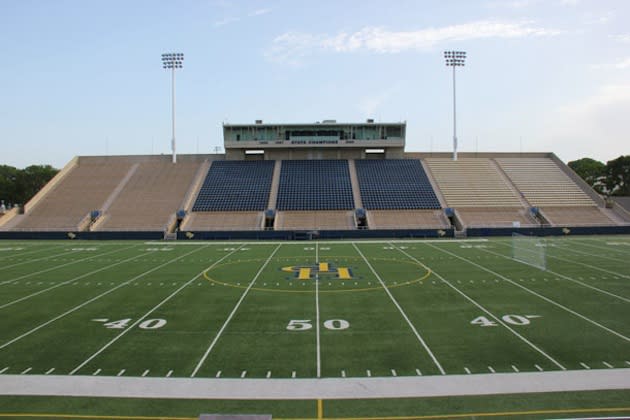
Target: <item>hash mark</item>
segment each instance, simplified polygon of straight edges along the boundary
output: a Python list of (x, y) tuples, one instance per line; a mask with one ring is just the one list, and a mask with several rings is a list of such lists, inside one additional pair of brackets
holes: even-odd
[(221, 372), (220, 370), (218, 371), (217, 372), (215, 377), (217, 378), (221, 377)]
[(610, 368), (614, 368), (614, 366), (604, 361), (603, 360), (603, 364), (607, 367)]
[(418, 369), (415, 370), (418, 376), (422, 376), (422, 374), (420, 370)]
[(119, 377), (123, 375), (125, 373), (126, 369), (121, 369), (117, 375)]
[(341, 372), (341, 376), (345, 378), (346, 377), (346, 373), (345, 370), (342, 370)]
[(2, 374), (8, 370), (9, 368), (10, 367), (7, 367), (3, 368), (1, 371), (0, 369), (0, 374)]
[(141, 376), (144, 377), (146, 377), (148, 375), (149, 371), (149, 369), (148, 369), (144, 371)]
[(465, 367), (464, 370), (465, 370), (467, 374), (471, 374), (471, 372), (469, 368)]
[(166, 375), (166, 377), (171, 377), (171, 376), (173, 372), (173, 370), (169, 370)]
[(30, 367), (21, 372), (21, 375), (23, 375), (31, 371), (32, 369), (32, 367)]
[(101, 372), (102, 368), (101, 370), (100, 368), (96, 370), (93, 374), (93, 376), (96, 376)]
[(271, 376), (271, 371), (268, 371), (266, 375), (266, 378), (270, 378)]
[(246, 376), (247, 372), (245, 369), (243, 372), (242, 370), (241, 377), (242, 378), (244, 378)]
[(495, 369), (493, 367), (489, 366), (488, 367), (489, 371), (492, 373), (496, 373)]
[(391, 369), (392, 376), (396, 377), (397, 375), (396, 371), (395, 369)]
[(630, 366), (630, 361), (625, 361), (626, 364)]
[(292, 371), (292, 378), (296, 378), (296, 371)]
[(540, 371), (541, 372), (543, 372), (543, 367), (542, 369), (539, 365), (535, 364), (537, 365), (534, 365), (536, 369)]
[(56, 369), (54, 368), (49, 369), (46, 373), (45, 371), (45, 375), (49, 375), (51, 373)]
[(366, 373), (368, 377), (371, 377), (371, 371), (370, 370), (366, 370)]
[(519, 369), (514, 365), (511, 366), (513, 370), (517, 373), (519, 372)]

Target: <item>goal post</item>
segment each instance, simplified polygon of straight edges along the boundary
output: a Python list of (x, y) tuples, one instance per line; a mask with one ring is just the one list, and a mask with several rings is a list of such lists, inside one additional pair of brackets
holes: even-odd
[(512, 233), (512, 258), (517, 261), (538, 268), (542, 270), (546, 270), (546, 243), (544, 239), (534, 236), (529, 236), (516, 233)]

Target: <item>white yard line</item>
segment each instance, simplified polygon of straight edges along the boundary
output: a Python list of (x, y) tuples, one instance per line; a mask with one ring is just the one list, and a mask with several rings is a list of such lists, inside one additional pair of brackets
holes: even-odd
[(468, 301), (492, 318), (499, 324), (501, 325), (526, 344), (550, 361), (562, 370), (567, 370), (564, 366), (536, 345), (508, 325), (499, 317), (495, 315), (479, 303), (470, 297), (434, 270), (429, 268), (429, 267), (402, 249), (397, 248), (399, 252), (400, 252), (408, 258), (430, 271), (444, 283), (447, 285)]
[[(319, 276), (317, 273), (315, 281), (316, 291), (315, 295), (316, 317), (316, 368), (317, 378), (321, 378), (321, 359), (320, 336), (320, 318), (319, 295)], [(319, 264), (319, 259), (318, 242), (316, 242), (316, 264)]]
[[(20, 253), (6, 255), (0, 256), (0, 261), (5, 259), (16, 258), (21, 258), (27, 255), (43, 252), (50, 252), (51, 248), (59, 248), (65, 246), (63, 245), (58, 245), (52, 247), (40, 249), (33, 250)], [(26, 245), (10, 245), (13, 246), (25, 246), (30, 245), (28, 244), (24, 244)], [(36, 246), (39, 244), (30, 244), (32, 246)]]
[[(2, 305), (0, 305), (0, 309), (3, 309), (7, 307), (38, 295), (54, 289), (67, 284), (81, 279), (97, 273), (125, 263), (130, 261), (144, 256), (149, 253), (145, 253), (124, 260), (92, 271), (58, 284), (23, 297), (7, 303)], [(122, 250), (111, 251), (113, 252), (117, 252)], [(108, 254), (101, 254), (101, 256)]]
[(630, 390), (630, 376), (627, 369), (589, 370), (481, 374), (467, 375), (403, 376), (395, 377), (294, 379), (186, 378), (85, 376), (49, 375), (0, 375), (0, 395), (23, 395), (56, 396), (189, 399), (268, 399), (301, 400), (310, 399), (389, 398), (453, 396), (474, 395), (499, 395), (525, 393), (565, 392), (598, 390)]
[[(69, 252), (65, 252), (51, 256), (43, 257), (32, 260), (25, 261), (20, 263), (17, 263), (10, 265), (0, 267), (0, 270), (2, 270), (22, 265), (31, 264), (39, 261), (52, 259), (63, 256), (69, 254), (76, 253), (74, 254), (81, 252), (79, 251), (67, 251)], [(6, 283), (7, 282), (3, 282), (2, 284)]]
[(467, 262), (472, 265), (496, 276), (528, 292), (533, 295), (578, 317), (622, 339), (630, 343), (630, 338), (599, 323), (559, 303), (524, 286), (494, 271), (463, 257), (446, 250), (430, 244), (426, 244), (440, 251)]
[[(609, 270), (599, 267), (573, 260), (565, 258), (554, 256), (548, 256), (548, 257), (556, 259), (562, 261), (583, 266), (591, 269), (626, 278), (630, 280), (630, 275), (628, 275)], [(591, 255), (593, 254), (582, 253), (577, 251), (573, 251), (586, 255)]]
[[(201, 367), (214, 347), (241, 304), (247, 295), (249, 291), (253, 286), (260, 275), (283, 243), (279, 243), (270, 255), (256, 274), (243, 293), (221, 328), (212, 341), (191, 374), (191, 378), (196, 376)], [(247, 243), (243, 243), (241, 247), (245, 245)]]
[[(592, 257), (596, 257), (599, 259), (604, 259), (617, 262), (623, 263), (627, 263), (627, 260), (623, 260), (619, 258), (610, 257), (605, 255), (595, 254), (591, 253), (574, 249), (574, 248), (567, 246), (563, 245), (561, 246), (556, 246), (556, 250), (557, 249), (565, 251), (565, 250), (570, 252), (588, 256)], [(560, 257), (552, 256), (552, 258), (556, 258), (560, 259)]]
[[(569, 281), (573, 282), (582, 286), (596, 291), (621, 300), (630, 303), (630, 299), (607, 291), (588, 284), (559, 273), (555, 272), (551, 270), (547, 269), (546, 272), (562, 278)], [(485, 249), (483, 249), (484, 252), (499, 256), (505, 259), (516, 261), (520, 263), (526, 264), (526, 263), (512, 258), (508, 256)]]
[(384, 290), (407, 323), (408, 325), (415, 335), (419, 342), (433, 361), (442, 375), (445, 375), (445, 371), (433, 353), (419, 333), (402, 308), (393, 296), (380, 276), (357, 246), (355, 242), (351, 243), (380, 283)]
[(111, 293), (120, 288), (136, 280), (162, 268), (163, 267), (191, 254), (198, 251), (198, 249), (192, 251), (177, 257), (165, 263), (159, 265), (138, 275), (133, 278), (118, 285), (94, 297), (51, 319), (24, 333), (1, 345), (0, 346), (0, 350), (43, 328), (68, 315)]
[[(182, 290), (191, 284), (202, 276), (204, 272), (214, 267), (225, 259), (233, 254), (241, 248), (242, 246), (225, 255), (210, 266), (201, 271), (188, 281), (178, 288), (168, 296), (152, 308), (128, 327), (121, 332), (70, 372), (70, 375), (73, 375), (99, 355), (130, 331), (131, 331), (139, 324), (145, 321), (150, 315), (175, 296)], [(207, 245), (199, 249), (204, 249), (210, 245)]]

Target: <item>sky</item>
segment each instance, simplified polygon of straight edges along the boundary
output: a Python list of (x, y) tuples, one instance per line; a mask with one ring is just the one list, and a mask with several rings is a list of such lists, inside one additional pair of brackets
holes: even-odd
[(0, 163), (21, 168), (34, 164), (50, 164), (59, 169), (77, 155), (170, 154), (171, 137), (171, 73), (161, 67), (161, 53), (184, 52), (184, 67), (175, 71), (177, 153), (212, 153), (223, 150), (222, 123), (251, 123), (260, 118), (266, 123), (312, 123), (326, 119), (357, 123), (373, 117), (377, 122), (407, 122), (406, 150), (416, 152), (452, 151), (453, 130), (453, 71), (445, 65), (443, 51), (467, 51), (466, 66), (456, 68), (457, 130), (460, 152), (553, 152), (566, 162), (587, 156), (605, 162), (630, 153), (630, 0), (595, 0), (225, 0), (0, 0)]

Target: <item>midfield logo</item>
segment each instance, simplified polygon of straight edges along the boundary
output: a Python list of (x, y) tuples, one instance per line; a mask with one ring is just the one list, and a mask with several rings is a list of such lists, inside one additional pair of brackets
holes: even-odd
[(336, 267), (335, 265), (325, 262), (321, 262), (311, 266), (291, 266), (283, 267), (281, 271), (293, 273), (298, 280), (306, 281), (318, 277), (322, 275), (335, 277), (341, 280), (348, 280), (353, 278), (351, 269), (347, 267)]

